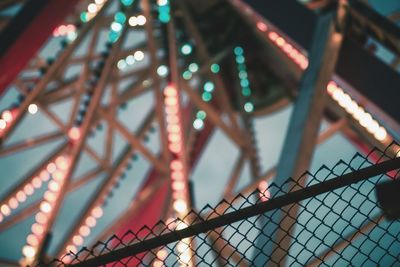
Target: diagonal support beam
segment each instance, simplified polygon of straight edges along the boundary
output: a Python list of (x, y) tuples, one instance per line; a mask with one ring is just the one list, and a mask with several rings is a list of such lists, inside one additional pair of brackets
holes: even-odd
[[(326, 91), (326, 87), (333, 72), (342, 40), (342, 34), (336, 31), (334, 27), (336, 13), (341, 14), (336, 19), (343, 20), (342, 10), (344, 7), (342, 1), (339, 7), (339, 13), (332, 10), (323, 13), (319, 15), (314, 33), (313, 43), (310, 52), (310, 59), (308, 68), (304, 74), (299, 89), (299, 95), (295, 103), (286, 138), (277, 170), (277, 175), (274, 181), (279, 189), (284, 184), (288, 177), (301, 177), (301, 174), (309, 168), (315, 148), (319, 129), (327, 96)], [(256, 265), (263, 266), (267, 263), (272, 266), (281, 265), (285, 265), (291, 242), (290, 233), (293, 231), (298, 211), (298, 205), (288, 211), (283, 210), (275, 213), (272, 220), (275, 223), (261, 222), (262, 234), (259, 235), (256, 241), (257, 248), (263, 252), (254, 256), (254, 261)], [(287, 184), (282, 188), (288, 192), (293, 187), (293, 184)], [(270, 192), (273, 195), (277, 192)]]
[(212, 64), (211, 59), (212, 59), (208, 52), (207, 48), (198, 28), (195, 24), (190, 14), (191, 14), (189, 10), (185, 1), (180, 0), (176, 2), (182, 12), (183, 21), (188, 33), (192, 37), (196, 44), (199, 59), (201, 60), (202, 65), (207, 65), (207, 71), (211, 79), (215, 84), (218, 89), (216, 92), (218, 101), (218, 105), (221, 110), (226, 110), (227, 114), (232, 126), (238, 133), (240, 136), (241, 132), (236, 120), (233, 108), (222, 79), (219, 74), (215, 74), (211, 72), (210, 65)]
[(150, 55), (150, 71), (152, 79), (153, 87), (154, 94), (156, 102), (156, 111), (157, 119), (159, 126), (159, 135), (162, 149), (161, 153), (164, 162), (168, 162), (170, 158), (168, 147), (167, 133), (166, 128), (166, 124), (164, 116), (164, 108), (163, 97), (161, 92), (160, 81), (159, 77), (157, 73), (158, 62), (157, 53), (156, 40), (154, 36), (154, 24), (153, 17), (151, 13), (151, 5), (149, 0), (142, 1), (144, 14), (147, 19), (147, 23), (145, 25), (146, 35), (147, 33), (148, 48)]
[(123, 137), (136, 149), (154, 165), (161, 173), (165, 173), (168, 172), (168, 168), (165, 162), (161, 161), (148, 150), (137, 137), (131, 134), (128, 129), (104, 110), (99, 110), (99, 113), (108, 121), (111, 126), (115, 127), (116, 130), (120, 132)]
[(356, 230), (350, 233), (342, 238), (331, 247), (319, 254), (313, 259), (307, 263), (307, 266), (314, 267), (319, 266), (326, 261), (331, 257), (343, 250), (358, 238), (364, 235), (368, 235), (366, 234), (375, 228), (374, 227), (380, 223), (384, 222), (385, 218), (382, 214), (378, 214), (363, 224)]
[[(88, 135), (91, 127), (91, 123), (96, 113), (96, 111), (101, 104), (101, 100), (105, 90), (109, 76), (114, 66), (117, 56), (118, 49), (125, 37), (127, 32), (126, 28), (124, 28), (118, 40), (113, 45), (109, 55), (105, 61), (104, 67), (101, 71), (99, 79), (93, 91), (93, 95), (87, 110), (87, 112), (82, 124), (79, 129), (80, 136), (77, 140), (73, 140), (71, 150), (69, 154), (69, 165), (67, 170), (66, 170), (62, 187), (66, 189), (69, 185), (73, 174), (80, 158)], [(53, 227), (65, 196), (66, 194), (66, 190), (61, 189), (55, 201), (43, 231), (43, 237), (40, 241), (37, 247), (38, 248), (34, 258), (33, 262), (37, 262), (43, 254), (45, 247), (45, 241)]]
[[(56, 253), (60, 258), (65, 252), (63, 249), (67, 247), (67, 242), (71, 241), (71, 240), (74, 235), (79, 235), (79, 229), (90, 214), (91, 211), (97, 207), (102, 207), (105, 199), (108, 193), (114, 185), (118, 180), (119, 176), (123, 173), (124, 169), (129, 162), (134, 149), (128, 144), (125, 148), (121, 153), (119, 157), (110, 171), (108, 176), (102, 183), (98, 188), (92, 198), (86, 206), (81, 212), (81, 214), (77, 220), (74, 223), (67, 234), (65, 235), (57, 249)], [(154, 113), (152, 110), (147, 116), (137, 133), (140, 139), (144, 136), (153, 121)]]
[(181, 89), (188, 95), (193, 103), (200, 109), (205, 111), (208, 115), (208, 117), (213, 124), (217, 126), (233, 141), (240, 147), (244, 147), (244, 142), (240, 134), (230, 127), (224, 122), (219, 114), (215, 108), (209, 104), (203, 101), (197, 93), (190, 87), (186, 81), (180, 80)]
[(46, 73), (38, 82), (35, 86), (33, 90), (29, 93), (19, 107), (12, 122), (5, 130), (2, 134), (0, 141), (4, 141), (12, 132), (23, 118), (29, 105), (36, 100), (39, 95), (45, 90), (48, 85), (53, 79), (60, 71), (64, 67), (68, 64), (68, 59), (79, 45), (85, 38), (84, 38), (91, 28), (102, 15), (104, 11), (110, 3), (106, 3), (100, 11), (96, 17), (95, 17), (85, 25), (79, 33), (78, 37), (63, 51), (55, 62), (49, 68)]
[(61, 138), (65, 135), (59, 131), (55, 131), (47, 134), (32, 138), (6, 146), (0, 149), (0, 157), (6, 156), (20, 151), (42, 145), (42, 144), (54, 141)]

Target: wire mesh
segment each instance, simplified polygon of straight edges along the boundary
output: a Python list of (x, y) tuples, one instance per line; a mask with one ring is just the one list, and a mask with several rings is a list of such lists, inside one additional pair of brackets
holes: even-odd
[[(340, 161), (331, 168), (323, 166), (313, 174), (307, 172), (297, 179), (288, 178), (285, 184), (278, 186), (273, 183), (263, 192), (257, 190), (248, 195), (239, 195), (232, 199), (222, 201), (215, 207), (207, 206), (199, 211), (191, 211), (186, 217), (167, 223), (161, 221), (152, 228), (145, 226), (138, 232), (127, 231), (123, 236), (114, 236), (89, 248), (83, 248), (76, 254), (71, 252), (47, 265), (58, 266), (142, 266), (259, 266), (260, 258), (273, 265), (307, 266), (400, 266), (400, 220), (385, 220), (375, 194), (376, 184), (398, 177), (400, 167), (399, 148), (398, 144), (392, 144), (384, 151), (375, 149), (365, 156), (357, 154), (348, 162)], [(270, 257), (274, 250), (284, 249), (283, 257)], [(285, 248), (281, 246), (283, 238), (289, 240), (289, 246)], [(282, 232), (282, 236), (271, 235), (271, 229)], [(283, 225), (282, 221), (289, 219), (290, 224)], [(284, 214), (278, 221), (276, 218), (278, 213)]]

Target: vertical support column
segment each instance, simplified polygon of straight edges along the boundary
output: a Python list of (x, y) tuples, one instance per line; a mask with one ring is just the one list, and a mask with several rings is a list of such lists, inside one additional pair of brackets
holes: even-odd
[[(168, 37), (168, 50), (170, 70), (169, 83), (164, 90), (164, 100), (166, 115), (167, 129), (169, 150), (171, 154), (170, 171), (172, 195), (172, 207), (176, 215), (182, 222), (177, 224), (177, 229), (182, 229), (187, 227), (191, 223), (184, 218), (190, 210), (189, 173), (189, 167), (187, 163), (187, 158), (185, 146), (185, 139), (181, 99), (180, 90), (178, 90), (179, 84), (179, 80), (176, 44), (176, 37), (173, 16), (167, 22), (166, 29)], [(179, 241), (177, 245), (178, 261), (181, 266), (193, 266), (192, 252), (191, 247), (192, 238), (186, 238)]]
[[(328, 10), (319, 15), (314, 33), (313, 42), (310, 51), (310, 63), (302, 79), (299, 90), (299, 95), (295, 103), (285, 142), (277, 170), (275, 182), (283, 191), (290, 192), (296, 184), (284, 182), (290, 177), (297, 179), (309, 168), (315, 148), (326, 99), (326, 87), (333, 73), (342, 40), (342, 35), (334, 26), (341, 26), (344, 19), (344, 1), (340, 1), (338, 11)], [(255, 266), (263, 266), (267, 264), (271, 266), (286, 266), (296, 219), (300, 206), (292, 206), (275, 212), (269, 220), (261, 222), (262, 232), (256, 240), (256, 254), (254, 260)], [(273, 190), (272, 195), (276, 194), (278, 190)]]
[(147, 19), (147, 23), (145, 24), (145, 28), (147, 35), (147, 43), (151, 61), (150, 66), (150, 70), (153, 82), (153, 88), (156, 101), (156, 110), (158, 125), (159, 123), (160, 138), (162, 146), (162, 157), (164, 162), (168, 162), (170, 155), (168, 150), (168, 146), (167, 135), (165, 127), (165, 120), (163, 114), (164, 110), (163, 97), (160, 91), (160, 80), (157, 74), (157, 68), (158, 64), (157, 53), (156, 41), (154, 37), (153, 18), (151, 11), (151, 6), (149, 0), (143, 0), (142, 2), (144, 15)]

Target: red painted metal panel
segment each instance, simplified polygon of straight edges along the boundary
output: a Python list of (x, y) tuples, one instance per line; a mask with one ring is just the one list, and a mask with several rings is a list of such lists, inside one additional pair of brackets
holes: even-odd
[(3, 55), (0, 55), (0, 96), (4, 92), (8, 85), (15, 79), (18, 74), (43, 45), (52, 33), (55, 27), (62, 23), (65, 18), (73, 9), (79, 0), (50, 0), (27, 27), (23, 31), (13, 44)]

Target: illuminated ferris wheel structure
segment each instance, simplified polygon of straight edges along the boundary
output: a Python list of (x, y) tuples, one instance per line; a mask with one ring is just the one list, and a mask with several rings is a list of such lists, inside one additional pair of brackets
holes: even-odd
[[(372, 146), (385, 147), (397, 138), (398, 122), (335, 73), (335, 67), (346, 29), (344, 21), (349, 14), (347, 1), (339, 1), (338, 5), (318, 17), (311, 47), (306, 50), (276, 26), (251, 8), (252, 1), (205, 1), (197, 7), (195, 1), (171, 0), (97, 0), (93, 1), (60, 1), (57, 8), (49, 1), (33, 10), (32, 27), (22, 27), (19, 39), (13, 40), (0, 64), (3, 70), (5, 64), (14, 64), (10, 74), (3, 77), (0, 89), (5, 90), (0, 122), (1, 157), (7, 159), (41, 147), (49, 147), (45, 151), (33, 156), (35, 164), (16, 182), (10, 181), (9, 190), (0, 198), (0, 231), (5, 231), (33, 215), (34, 219), (22, 249), (23, 263), (29, 264), (52, 257), (60, 258), (69, 251), (76, 252), (88, 241), (102, 239), (130, 228), (137, 229), (144, 225), (152, 225), (161, 219), (182, 218), (193, 208), (193, 185), (190, 179), (196, 166), (210, 143), (211, 135), (217, 130), (239, 151), (237, 159), (231, 166), (219, 166), (230, 175), (221, 199), (234, 197), (243, 167), (249, 162), (251, 179), (240, 193), (245, 194), (257, 188), (264, 192), (274, 177), (298, 177), (309, 168), (313, 153), (318, 145), (340, 131), (362, 151)], [(294, 107), (283, 149), (279, 164), (266, 172), (262, 172), (254, 119), (269, 116), (292, 103)], [(123, 179), (134, 179), (128, 173), (136, 160), (149, 166), (137, 191), (124, 211), (93, 237), (93, 232), (99, 220), (106, 215), (105, 208)], [(70, 228), (55, 234), (54, 229), (69, 195), (93, 181), (98, 181), (96, 189), (81, 205)], [(12, 63), (10, 57), (17, 55), (18, 42), (28, 41), (41, 26), (43, 31), (37, 38), (44, 40), (31, 44), (37, 48)], [(44, 119), (53, 126), (34, 136), (29, 129)], [(93, 163), (85, 172), (77, 171), (88, 159)], [(322, 119), (329, 121), (329, 127), (319, 134)], [(53, 235), (59, 235), (58, 244), (48, 248)], [(51, 31), (52, 39), (36, 54)], [(186, 264), (191, 255), (182, 255), (182, 262)], [(136, 105), (144, 110), (130, 109)], [(25, 9), (34, 1), (27, 1)]]

